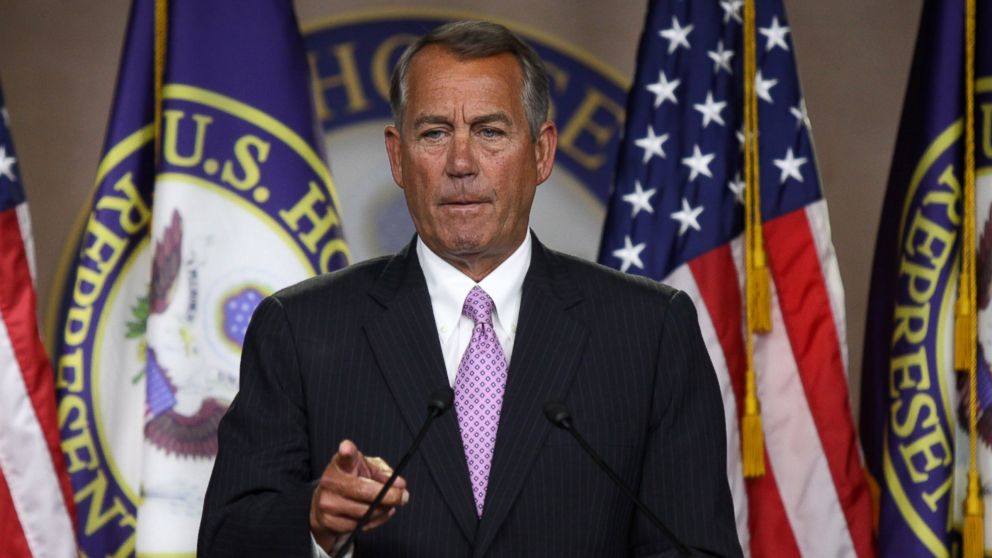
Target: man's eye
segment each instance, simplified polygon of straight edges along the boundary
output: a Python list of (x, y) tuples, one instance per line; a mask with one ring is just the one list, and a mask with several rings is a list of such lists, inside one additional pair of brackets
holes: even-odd
[(480, 129), (480, 135), (487, 139), (495, 139), (500, 137), (503, 135), (503, 131), (499, 129), (490, 127)]
[(428, 140), (436, 141), (442, 139), (444, 136), (444, 132), (441, 130), (429, 130), (422, 133), (421, 137)]

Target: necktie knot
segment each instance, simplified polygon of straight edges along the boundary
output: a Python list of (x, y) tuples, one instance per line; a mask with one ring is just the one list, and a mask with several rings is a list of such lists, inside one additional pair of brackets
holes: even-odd
[(479, 286), (475, 286), (468, 294), (463, 305), (462, 314), (471, 319), (477, 324), (492, 324), (492, 314), (494, 307), (494, 303), (491, 297)]

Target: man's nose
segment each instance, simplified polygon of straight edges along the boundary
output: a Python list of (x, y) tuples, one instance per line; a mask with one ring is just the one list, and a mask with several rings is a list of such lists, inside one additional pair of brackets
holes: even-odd
[(456, 133), (452, 137), (449, 147), (446, 167), (446, 171), (449, 176), (460, 177), (473, 175), (477, 172), (476, 160), (469, 133)]

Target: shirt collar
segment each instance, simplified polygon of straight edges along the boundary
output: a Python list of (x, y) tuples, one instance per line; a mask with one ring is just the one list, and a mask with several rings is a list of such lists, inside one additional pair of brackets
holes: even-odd
[(473, 280), (429, 249), (418, 237), (416, 250), (425, 277), (440, 338), (444, 343), (456, 329), (465, 299), (472, 288), (478, 284), (493, 299), (495, 307), (494, 323), (498, 323), (507, 334), (515, 333), (521, 300), (522, 286), (531, 261), (532, 239), (529, 229), (524, 241), (510, 256), (478, 283)]

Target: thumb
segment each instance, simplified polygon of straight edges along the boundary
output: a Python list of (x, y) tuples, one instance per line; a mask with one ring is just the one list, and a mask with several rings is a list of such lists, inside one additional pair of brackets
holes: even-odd
[(360, 466), (364, 460), (362, 455), (358, 448), (352, 441), (345, 439), (339, 445), (338, 452), (334, 459), (336, 467), (343, 472), (350, 475), (357, 475)]

